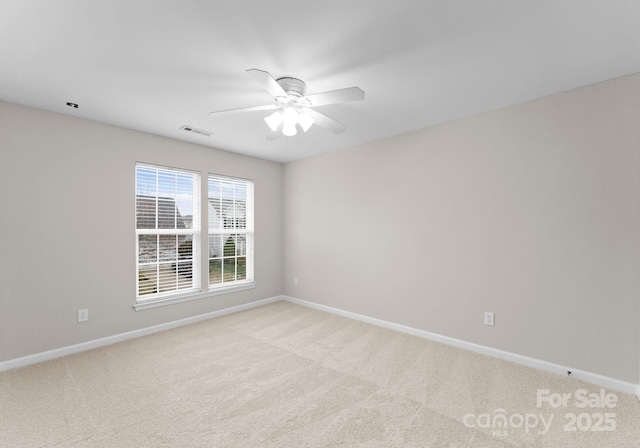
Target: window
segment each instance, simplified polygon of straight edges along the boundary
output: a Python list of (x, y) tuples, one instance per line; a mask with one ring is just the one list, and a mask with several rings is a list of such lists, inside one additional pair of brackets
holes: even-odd
[[(136, 168), (135, 185), (136, 235), (136, 311), (255, 287), (254, 280), (253, 246), (254, 242), (253, 223), (253, 181), (209, 175), (206, 196), (202, 199), (200, 173), (137, 163)], [(207, 238), (201, 237), (202, 210), (206, 210), (208, 227)]]
[(252, 181), (209, 175), (208, 182), (208, 227), (209, 289), (211, 290), (238, 284), (253, 282), (253, 185)]
[(193, 172), (136, 164), (136, 221), (137, 277), (136, 281), (138, 302), (200, 290), (200, 265), (199, 261), (200, 235), (199, 193), (200, 189), (199, 175)]

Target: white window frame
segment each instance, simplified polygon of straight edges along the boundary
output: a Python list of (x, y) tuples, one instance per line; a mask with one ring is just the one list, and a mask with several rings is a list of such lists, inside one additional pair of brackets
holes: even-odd
[[(207, 211), (208, 233), (207, 252), (208, 274), (207, 279), (209, 292), (220, 292), (250, 288), (255, 286), (254, 279), (254, 184), (252, 180), (237, 178), (209, 173), (207, 185)], [(234, 211), (232, 220), (233, 224), (230, 228), (220, 224), (225, 219), (217, 213), (222, 212), (212, 205), (212, 200), (222, 199), (222, 191), (215, 192), (211, 190), (212, 181), (231, 186), (234, 192), (237, 186), (242, 186), (245, 192), (244, 203), (234, 197), (225, 199), (233, 204)], [(244, 253), (238, 253), (237, 246), (237, 239), (234, 245), (236, 252), (233, 256), (226, 255), (224, 246), (228, 238), (232, 238), (236, 236), (244, 236)], [(235, 270), (234, 279), (226, 280), (225, 267), (225, 260), (235, 259)], [(217, 250), (222, 252), (212, 257), (211, 249), (213, 240), (220, 236), (223, 242)], [(216, 264), (219, 259), (221, 270), (220, 274), (221, 282), (211, 282), (213, 273), (217, 268)], [(244, 209), (244, 219), (238, 219), (236, 211), (239, 205)], [(241, 275), (240, 261), (244, 257), (244, 271)], [(238, 226), (244, 221), (245, 226)]]
[[(206, 173), (179, 168), (137, 162), (135, 166), (134, 179), (136, 185), (134, 210), (136, 234), (135, 243), (136, 252), (135, 291), (136, 301), (132, 307), (137, 311), (225, 294), (255, 288), (256, 284), (254, 280), (254, 204), (253, 200), (254, 184), (252, 180), (243, 179), (217, 175), (209, 173), (206, 183), (202, 181)], [(209, 209), (208, 184), (209, 177), (246, 183), (248, 191), (248, 199), (246, 203), (246, 229), (223, 229), (226, 234), (245, 234), (246, 248), (246, 277), (239, 280), (229, 281), (214, 285), (209, 285), (209, 230), (216, 231), (207, 227), (209, 217), (208, 212), (202, 212)], [(192, 227), (188, 229), (137, 229), (138, 185), (138, 168), (144, 168), (193, 175), (193, 182)], [(140, 266), (139, 241), (139, 235), (168, 235), (190, 236), (192, 240), (192, 287), (159, 293), (140, 295), (140, 281), (139, 270)], [(176, 263), (181, 259), (178, 251)]]
[[(177, 300), (199, 293), (201, 289), (201, 264), (200, 249), (201, 245), (200, 190), (200, 173), (177, 168), (160, 166), (143, 163), (136, 163), (135, 170), (135, 197), (136, 221), (135, 225), (136, 233), (136, 303), (135, 308), (145, 305), (151, 307), (158, 304), (173, 303)], [(191, 195), (192, 199), (192, 209), (191, 228), (178, 228), (177, 220), (174, 228), (159, 228), (159, 205), (161, 194), (159, 193), (158, 176), (161, 172), (173, 175), (190, 176), (192, 181)], [(164, 235), (191, 238), (192, 245), (191, 276), (191, 285), (183, 288), (178, 288), (178, 282), (188, 278), (179, 275), (180, 258), (179, 247), (176, 245), (176, 258), (160, 261), (160, 243), (158, 242), (155, 261), (141, 262), (140, 245), (140, 237), (146, 235), (160, 237)], [(155, 199), (155, 228), (144, 228), (138, 229), (138, 205), (142, 202), (138, 200), (143, 194), (138, 183), (138, 170), (148, 170), (156, 173), (155, 190), (146, 194)], [(155, 284), (157, 290), (163, 282), (160, 272), (161, 265), (175, 267), (176, 278), (174, 288), (169, 290), (141, 294), (141, 279), (140, 270), (141, 266), (152, 266), (156, 266), (156, 275)], [(177, 212), (177, 184), (176, 186), (176, 196), (173, 200)], [(165, 274), (165, 279), (169, 278)]]

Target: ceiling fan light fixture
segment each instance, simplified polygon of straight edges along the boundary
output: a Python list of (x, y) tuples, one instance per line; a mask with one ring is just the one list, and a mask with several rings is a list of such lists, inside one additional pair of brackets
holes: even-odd
[(285, 107), (282, 114), (282, 118), (285, 126), (289, 125), (294, 126), (298, 123), (299, 113), (294, 107), (288, 106), (286, 107)]
[(277, 111), (272, 114), (264, 118), (265, 121), (269, 127), (272, 131), (276, 132), (279, 126), (282, 124), (283, 120), (282, 116), (280, 111)]
[(299, 113), (294, 107), (290, 106), (286, 106), (283, 111), (282, 114), (283, 127), (282, 131), (283, 135), (290, 137), (297, 134), (296, 124), (298, 123), (299, 117)]
[(287, 122), (285, 121), (282, 131), (283, 135), (290, 137), (295, 136), (297, 133), (296, 124), (294, 123)]

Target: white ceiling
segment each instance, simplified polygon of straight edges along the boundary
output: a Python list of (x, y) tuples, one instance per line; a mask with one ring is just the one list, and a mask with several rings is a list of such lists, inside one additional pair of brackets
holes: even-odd
[[(640, 71), (640, 0), (325, 0), (319, 2), (283, 0), (141, 0), (0, 0), (0, 99), (271, 160), (285, 162), (394, 135)], [(315, 126), (303, 135), (266, 142), (267, 127), (262, 118), (270, 112), (256, 112), (220, 117), (208, 117), (210, 111), (269, 104), (274, 99), (244, 72), (252, 67), (268, 71), (275, 77), (292, 76), (305, 80), (308, 94), (354, 86), (366, 91), (365, 101), (318, 107), (319, 111), (349, 126), (345, 133), (336, 135)], [(184, 124), (214, 133), (209, 137), (193, 135), (179, 129)], [(65, 106), (67, 101), (80, 104), (78, 110)]]

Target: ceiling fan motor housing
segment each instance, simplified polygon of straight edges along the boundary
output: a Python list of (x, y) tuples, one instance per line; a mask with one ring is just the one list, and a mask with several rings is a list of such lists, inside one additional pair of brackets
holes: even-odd
[(298, 97), (303, 97), (305, 93), (306, 85), (302, 80), (296, 78), (290, 77), (280, 77), (276, 81), (288, 95)]

